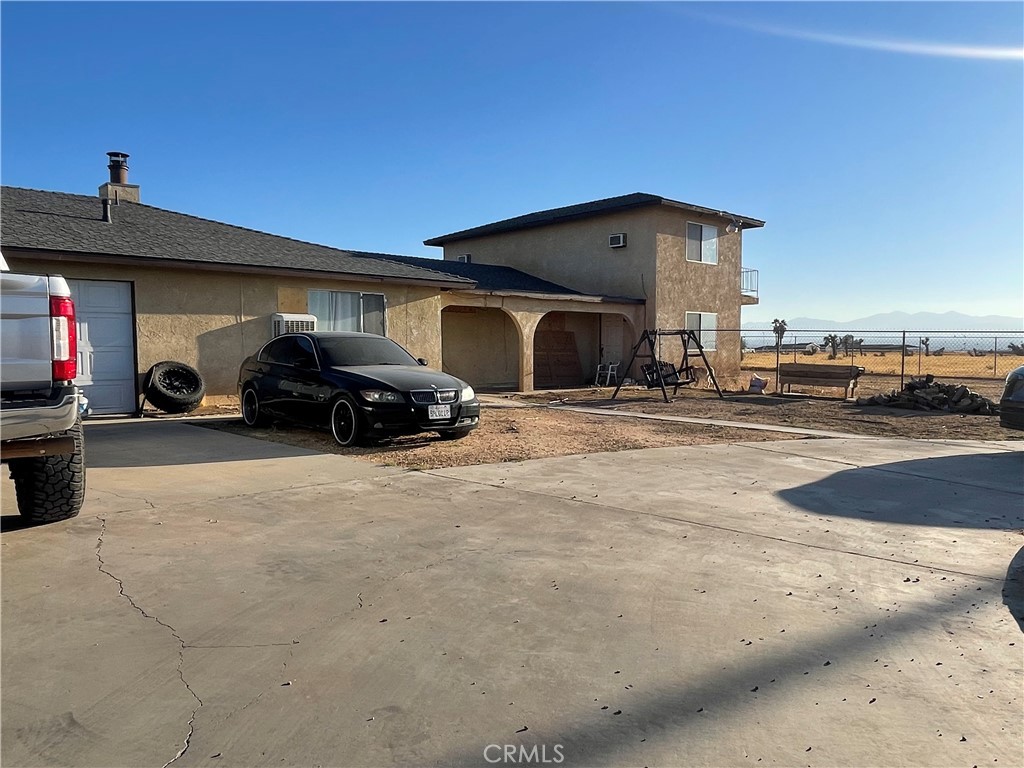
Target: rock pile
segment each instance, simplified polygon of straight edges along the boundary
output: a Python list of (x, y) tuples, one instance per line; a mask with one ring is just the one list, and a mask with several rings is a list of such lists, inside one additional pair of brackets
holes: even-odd
[(861, 397), (855, 402), (859, 405), (881, 405), (896, 408), (931, 411), (942, 411), (965, 414), (994, 415), (998, 413), (998, 404), (989, 399), (972, 391), (964, 385), (945, 384), (935, 381), (931, 374), (919, 379), (912, 379), (899, 391), (893, 390), (888, 394)]

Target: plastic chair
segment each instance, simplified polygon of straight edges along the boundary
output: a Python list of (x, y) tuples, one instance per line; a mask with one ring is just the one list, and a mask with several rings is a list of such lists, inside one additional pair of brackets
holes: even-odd
[[(617, 384), (618, 380), (617, 370), (619, 366), (619, 362), (613, 363), (599, 364), (595, 378), (595, 384), (598, 386), (610, 386), (613, 382)], [(604, 380), (602, 385), (602, 376)]]

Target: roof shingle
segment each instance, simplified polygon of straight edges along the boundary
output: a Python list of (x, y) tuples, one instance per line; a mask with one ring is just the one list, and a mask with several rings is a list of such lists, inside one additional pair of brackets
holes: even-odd
[(431, 269), (456, 277), (466, 278), (476, 282), (475, 290), (492, 291), (503, 291), (527, 293), (543, 293), (569, 295), (583, 295), (576, 291), (507, 266), (478, 264), (418, 257), (387, 255), (380, 255), (379, 258)]
[(112, 223), (102, 222), (102, 207), (98, 197), (3, 186), (0, 190), (0, 243), (2, 247), (220, 265), (288, 269), (394, 280), (471, 287), (473, 279), (376, 254), (343, 250), (274, 235), (136, 203), (124, 203), (112, 208)]

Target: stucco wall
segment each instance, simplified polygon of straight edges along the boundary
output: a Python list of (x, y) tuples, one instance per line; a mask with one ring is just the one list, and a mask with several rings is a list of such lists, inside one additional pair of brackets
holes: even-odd
[(387, 300), (387, 333), (416, 356), (441, 363), (440, 290), (433, 288), (298, 277), (141, 266), (93, 264), (71, 260), (43, 260), (4, 251), (12, 271), (59, 274), (67, 278), (127, 281), (133, 283), (138, 372), (145, 372), (152, 364), (164, 360), (177, 360), (195, 366), (206, 379), (208, 395), (235, 395), (239, 363), (271, 337), (270, 315), (275, 312), (307, 312), (306, 293), (309, 289), (384, 293)]
[(443, 306), (486, 308), (490, 311), (501, 311), (512, 319), (519, 343), (514, 347), (506, 325), (499, 331), (484, 324), (474, 331), (477, 338), (476, 346), (449, 347), (446, 340), (444, 352), (444, 369), (453, 371), (462, 363), (452, 360), (449, 356), (457, 353), (471, 359), (477, 356), (486, 357), (495, 353), (492, 346), (518, 350), (518, 390), (531, 391), (534, 386), (534, 335), (543, 318), (554, 313), (562, 316), (561, 325), (570, 330), (579, 330), (579, 339), (586, 339), (581, 348), (581, 367), (586, 378), (592, 377), (597, 365), (598, 343), (602, 314), (622, 324), (624, 338), (620, 342), (626, 351), (622, 355), (622, 361), (628, 360), (628, 351), (634, 342), (634, 329), (642, 329), (644, 305), (635, 303), (599, 302), (580, 299), (558, 300), (526, 296), (505, 296), (472, 291), (453, 291), (441, 294)]
[[(727, 220), (665, 206), (651, 207), (451, 243), (444, 246), (445, 259), (453, 259), (468, 252), (475, 263), (508, 265), (580, 291), (609, 296), (624, 296), (648, 300), (636, 333), (643, 327), (668, 329), (685, 327), (685, 312), (715, 312), (719, 329), (737, 329), (740, 324), (741, 233), (726, 233)], [(689, 221), (718, 227), (718, 265), (685, 261), (686, 226)], [(716, 352), (707, 353), (712, 364), (721, 375), (738, 375), (740, 359), (738, 334), (719, 334)], [(680, 343), (665, 338), (662, 343), (663, 357), (677, 364), (682, 354)], [(608, 235), (619, 231), (627, 234), (627, 247), (619, 249), (608, 248)]]
[[(610, 214), (598, 217), (452, 243), (444, 246), (445, 259), (454, 260), (461, 254), (470, 253), (474, 263), (507, 265), (578, 291), (597, 295), (636, 298), (654, 296), (656, 229), (648, 209)], [(627, 245), (623, 248), (609, 248), (608, 236), (614, 233), (627, 233)]]
[(519, 382), (519, 335), (511, 316), (501, 309), (477, 307), (456, 307), (446, 307), (441, 313), (443, 352), (443, 370), (479, 388), (516, 389)]
[[(658, 328), (685, 328), (685, 312), (706, 312), (717, 313), (717, 328), (734, 330), (740, 327), (740, 313), (741, 233), (726, 233), (724, 223), (718, 219), (690, 214), (671, 209), (657, 209), (653, 212), (659, 233), (657, 239), (657, 288), (652, 315)], [(689, 221), (718, 227), (718, 264), (686, 261), (686, 225)], [(717, 351), (708, 353), (709, 360), (719, 375), (738, 375), (740, 355), (738, 334), (720, 333), (717, 340)], [(679, 340), (664, 338), (662, 348), (666, 358), (677, 363), (682, 353)]]

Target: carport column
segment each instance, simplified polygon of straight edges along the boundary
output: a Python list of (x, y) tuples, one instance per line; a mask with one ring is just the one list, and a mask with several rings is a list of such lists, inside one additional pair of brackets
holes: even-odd
[(509, 313), (513, 318), (519, 330), (521, 340), (519, 354), (519, 377), (518, 390), (523, 391), (532, 391), (534, 387), (534, 338), (536, 330), (545, 313), (519, 311)]

